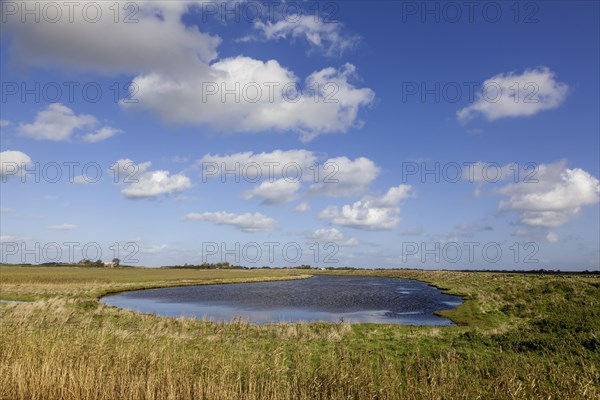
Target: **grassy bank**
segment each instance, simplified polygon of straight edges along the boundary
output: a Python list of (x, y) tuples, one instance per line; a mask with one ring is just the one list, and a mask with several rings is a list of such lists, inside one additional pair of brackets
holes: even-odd
[(101, 296), (115, 291), (188, 284), (221, 283), (277, 279), (300, 278), (307, 272), (284, 270), (154, 270), (0, 266), (0, 299), (33, 300), (32, 304), (0, 305), (0, 398), (14, 399), (404, 399), (596, 399), (600, 394), (600, 277), (413, 271), (347, 271), (343, 273), (399, 277), (423, 280), (467, 299), (459, 308), (441, 313), (460, 325), (453, 327), (419, 327), (368, 324), (358, 325), (317, 323), (256, 326), (239, 321), (232, 323), (217, 323), (143, 315), (106, 306), (96, 300)]

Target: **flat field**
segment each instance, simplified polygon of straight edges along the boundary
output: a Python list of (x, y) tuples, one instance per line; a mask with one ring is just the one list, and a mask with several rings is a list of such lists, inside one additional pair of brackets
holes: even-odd
[(0, 304), (0, 399), (15, 399), (347, 399), (596, 399), (600, 397), (600, 275), (548, 275), (402, 270), (372, 271), (335, 271), (336, 274), (373, 275), (423, 280), (466, 299), (459, 308), (441, 313), (459, 325), (451, 327), (419, 327), (392, 325), (332, 323), (253, 325), (240, 321), (221, 323), (140, 314), (103, 305), (97, 299), (110, 292), (166, 286), (301, 278), (324, 271), (282, 270), (214, 270), (4, 266), (0, 266), (0, 299), (33, 301), (29, 304)]

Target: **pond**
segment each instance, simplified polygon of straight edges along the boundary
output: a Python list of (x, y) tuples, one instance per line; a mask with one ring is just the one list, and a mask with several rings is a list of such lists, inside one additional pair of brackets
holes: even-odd
[(335, 322), (400, 324), (419, 325), (454, 325), (450, 320), (434, 314), (435, 311), (451, 309), (463, 303), (460, 297), (442, 293), (439, 289), (422, 282), (395, 278), (319, 275), (306, 279), (279, 281), (189, 286), (175, 287), (125, 292), (105, 297), (101, 300), (106, 304), (139, 312), (174, 317), (184, 316), (215, 321), (230, 321), (237, 318), (253, 323), (260, 324), (281, 322), (322, 321)]

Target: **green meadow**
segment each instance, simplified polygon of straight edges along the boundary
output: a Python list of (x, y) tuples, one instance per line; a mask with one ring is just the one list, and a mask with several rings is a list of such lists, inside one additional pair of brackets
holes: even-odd
[(259, 326), (239, 320), (227, 323), (143, 315), (99, 303), (100, 296), (120, 291), (168, 286), (307, 278), (312, 274), (334, 272), (326, 271), (273, 269), (247, 270), (213, 270), (15, 266), (3, 264), (0, 268), (0, 299), (32, 301), (26, 304), (0, 304), (0, 399), (312, 399), (596, 399), (600, 397), (600, 275), (554, 274), (523, 274), (410, 270), (334, 271), (338, 274), (370, 275), (417, 279), (463, 297), (465, 301), (458, 308), (440, 313), (458, 325), (449, 327), (423, 327), (395, 325), (331, 323), (287, 323)]

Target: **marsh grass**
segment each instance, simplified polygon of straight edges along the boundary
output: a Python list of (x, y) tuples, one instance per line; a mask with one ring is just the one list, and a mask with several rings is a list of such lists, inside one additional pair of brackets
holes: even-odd
[(181, 318), (166, 318), (109, 307), (98, 301), (98, 297), (115, 291), (187, 284), (224, 283), (305, 277), (296, 271), (276, 270), (236, 271), (151, 270), (0, 266), (0, 299), (35, 300), (29, 304), (0, 304), (0, 399), (396, 399), (596, 399), (600, 394), (600, 277), (413, 271), (349, 271), (340, 273), (399, 277), (423, 280), (467, 299), (456, 309), (440, 313), (460, 324), (453, 327), (418, 327), (393, 325), (330, 323), (286, 323), (258, 326), (239, 319), (227, 324)]

